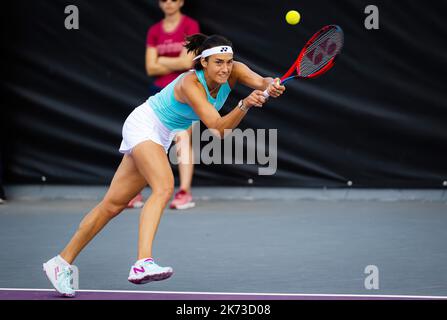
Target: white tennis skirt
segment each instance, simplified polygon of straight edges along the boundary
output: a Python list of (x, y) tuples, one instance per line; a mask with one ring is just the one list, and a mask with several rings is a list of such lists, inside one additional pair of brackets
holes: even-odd
[(147, 101), (140, 106), (134, 109), (130, 115), (129, 115), (124, 123), (122, 130), (122, 135), (123, 139), (118, 152), (125, 154), (130, 154), (135, 146), (145, 141), (150, 140), (164, 147), (166, 154), (177, 132), (170, 130), (164, 125), (161, 122)]

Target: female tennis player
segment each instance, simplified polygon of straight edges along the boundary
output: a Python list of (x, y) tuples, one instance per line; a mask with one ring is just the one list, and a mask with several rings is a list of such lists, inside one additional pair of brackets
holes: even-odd
[[(223, 138), (225, 129), (234, 129), (252, 107), (261, 107), (266, 101), (263, 91), (266, 90), (271, 97), (279, 97), (286, 88), (278, 83), (280, 79), (264, 78), (254, 72), (242, 63), (233, 60), (232, 43), (223, 37), (215, 35), (208, 37), (202, 34), (197, 34), (187, 38), (185, 48), (196, 55), (194, 69), (180, 75), (160, 92), (150, 98), (130, 114), (123, 125), (123, 138), (119, 151), (124, 154), (123, 158), (102, 201), (83, 218), (77, 231), (61, 253), (43, 264), (43, 269), (55, 289), (64, 296), (72, 297), (76, 294), (72, 286), (72, 269), (70, 265), (81, 251), (110, 220), (118, 215), (127, 206), (128, 202), (148, 184), (152, 190), (151, 195), (142, 209), (140, 217), (137, 260), (130, 270), (128, 280), (133, 283), (140, 284), (169, 278), (173, 273), (172, 267), (161, 267), (155, 263), (152, 253), (152, 246), (163, 211), (171, 197), (174, 189), (174, 178), (167, 154), (168, 149), (177, 131), (188, 129), (194, 121), (200, 120), (219, 137)], [(223, 117), (219, 113), (232, 89), (238, 82), (255, 90), (250, 95), (240, 101), (234, 109)]]

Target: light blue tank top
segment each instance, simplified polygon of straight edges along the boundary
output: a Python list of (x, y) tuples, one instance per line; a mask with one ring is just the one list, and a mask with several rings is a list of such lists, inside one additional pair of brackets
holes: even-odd
[[(174, 88), (176, 84), (186, 73), (180, 75), (167, 86), (158, 93), (151, 97), (147, 100), (149, 107), (151, 107), (162, 123), (170, 130), (179, 131), (188, 129), (193, 123), (195, 121), (199, 120), (199, 118), (192, 108), (188, 105), (177, 101), (174, 94)], [(203, 70), (195, 70), (197, 76), (200, 82), (204, 87), (206, 91), (208, 100), (215, 108), (218, 112), (221, 109), (225, 102), (231, 91), (231, 88), (227, 82), (221, 86), (215, 99), (210, 94), (205, 79)]]

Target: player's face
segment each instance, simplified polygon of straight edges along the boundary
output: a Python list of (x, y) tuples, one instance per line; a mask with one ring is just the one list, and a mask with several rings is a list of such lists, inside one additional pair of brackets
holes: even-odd
[(227, 53), (223, 54), (219, 54), (210, 56), (207, 61), (202, 62), (205, 69), (209, 77), (217, 83), (222, 84), (226, 82), (230, 76), (232, 71), (233, 65), (233, 54)]
[(184, 1), (182, 0), (159, 0), (159, 5), (162, 11), (163, 11), (165, 15), (171, 15), (176, 13), (180, 10), (184, 3)]

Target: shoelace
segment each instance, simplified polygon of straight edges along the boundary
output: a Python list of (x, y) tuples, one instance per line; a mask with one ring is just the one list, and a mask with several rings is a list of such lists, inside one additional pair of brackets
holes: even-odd
[(72, 275), (73, 271), (68, 267), (63, 267), (61, 271), (58, 275), (58, 278), (61, 279), (60, 282), (61, 287), (65, 290), (73, 290), (72, 284), (73, 286), (73, 280)]
[(147, 265), (145, 266), (152, 269), (155, 268), (155, 269), (162, 268), (156, 263), (154, 262), (156, 261), (147, 261), (142, 263), (145, 265)]
[(156, 265), (156, 264), (153, 260), (151, 261), (147, 261), (143, 262), (144, 264), (151, 265)]

